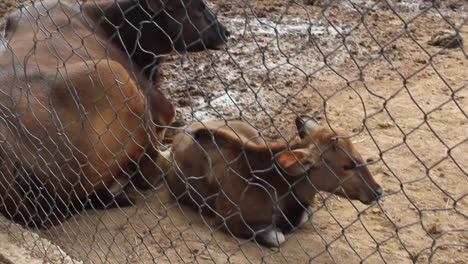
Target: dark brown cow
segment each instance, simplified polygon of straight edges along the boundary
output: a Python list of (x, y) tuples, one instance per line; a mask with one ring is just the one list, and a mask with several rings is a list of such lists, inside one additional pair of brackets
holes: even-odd
[(11, 14), (3, 26), (4, 31), (0, 43), (0, 155), (1, 159), (0, 178), (0, 211), (10, 218), (35, 226), (46, 226), (52, 223), (58, 223), (70, 214), (70, 207), (86, 202), (91, 194), (106, 198), (112, 196), (118, 175), (129, 178), (127, 167), (138, 168), (142, 173), (138, 185), (157, 180), (157, 168), (153, 166), (157, 153), (154, 145), (157, 140), (155, 124), (161, 126), (169, 125), (174, 117), (174, 108), (157, 87), (158, 65), (163, 55), (174, 51), (198, 51), (206, 49), (216, 49), (224, 45), (229, 33), (216, 19), (201, 0), (178, 0), (116, 1), (112, 0), (107, 2), (78, 4), (61, 1), (38, 1)]
[(228, 231), (236, 236), (247, 238), (255, 237), (257, 241), (267, 246), (278, 246), (285, 240), (284, 233), (292, 230), (306, 220), (308, 215), (306, 209), (312, 202), (317, 191), (329, 192), (352, 199), (357, 199), (366, 204), (373, 202), (383, 193), (381, 187), (376, 183), (358, 152), (353, 146), (346, 131), (339, 129), (335, 131), (322, 127), (313, 119), (298, 117), (296, 123), (300, 136), (289, 143), (283, 141), (274, 143), (264, 141), (253, 127), (241, 121), (213, 121), (201, 123), (194, 123), (175, 136), (172, 149), (174, 169), (169, 171), (168, 184), (172, 193), (177, 200), (208, 213), (214, 213), (223, 219)]

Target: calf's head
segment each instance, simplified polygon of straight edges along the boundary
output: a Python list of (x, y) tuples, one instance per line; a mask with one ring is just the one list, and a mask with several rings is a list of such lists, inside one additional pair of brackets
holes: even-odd
[(230, 35), (230, 33), (224, 25), (220, 23), (214, 14), (210, 11), (202, 0), (161, 0), (163, 4), (163, 8), (165, 16), (166, 28), (166, 32), (172, 40), (174, 47), (177, 51), (201, 51), (207, 49), (219, 49), (225, 45)]
[(354, 147), (345, 130), (339, 129), (332, 130), (321, 126), (312, 118), (297, 117), (296, 121), (296, 125), (298, 129), (302, 148), (284, 152), (279, 154), (276, 159), (283, 171), (293, 177), (302, 177), (306, 171), (308, 179), (307, 183), (300, 183), (297, 188), (300, 199), (307, 200), (311, 193), (315, 193), (318, 190), (337, 194), (341, 196), (359, 200), (365, 204), (369, 204), (377, 200), (383, 193), (382, 189), (376, 182), (367, 167), (361, 156)]

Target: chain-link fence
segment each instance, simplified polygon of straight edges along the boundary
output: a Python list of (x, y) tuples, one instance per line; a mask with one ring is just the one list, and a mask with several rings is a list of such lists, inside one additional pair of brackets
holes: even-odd
[(0, 56), (0, 114), (1, 141), (0, 210), (6, 218), (0, 218), (0, 262), (17, 261), (10, 243), (22, 246), (45, 263), (75, 262), (94, 263), (154, 262), (239, 263), (303, 263), (307, 262), (328, 263), (464, 263), (468, 262), (467, 96), (468, 74), (466, 39), (468, 34), (466, 1), (403, 0), (399, 1), (309, 0), (278, 1), (264, 0), (162, 0), (14, 1), (0, 3), (2, 18)]

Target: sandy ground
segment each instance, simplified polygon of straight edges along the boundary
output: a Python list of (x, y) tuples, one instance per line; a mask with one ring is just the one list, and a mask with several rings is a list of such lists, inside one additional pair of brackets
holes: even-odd
[[(311, 220), (295, 233), (288, 236), (288, 241), (279, 249), (267, 249), (252, 242), (233, 238), (215, 228), (212, 219), (174, 203), (162, 185), (150, 191), (132, 193), (138, 200), (137, 206), (103, 211), (89, 210), (73, 217), (60, 226), (38, 232), (44, 237), (62, 247), (69, 255), (86, 263), (147, 263), (151, 262), (240, 263), (264, 261), (270, 263), (304, 263), (312, 260), (321, 263), (355, 263), (363, 260), (369, 263), (468, 263), (468, 157), (466, 153), (468, 129), (468, 76), (467, 45), (448, 49), (428, 44), (437, 33), (456, 28), (465, 44), (468, 38), (467, 4), (459, 1), (443, 1), (439, 12), (432, 8), (426, 11), (427, 1), (396, 1), (392, 9), (382, 3), (374, 5), (372, 1), (336, 1), (323, 10), (322, 1), (305, 1), (316, 5), (289, 4), (285, 1), (253, 0), (249, 2), (216, 0), (211, 3), (223, 22), (231, 29), (233, 36), (228, 48), (222, 51), (171, 56), (166, 62), (164, 76), (166, 92), (178, 108), (175, 128), (197, 120), (242, 118), (251, 122), (268, 138), (291, 137), (295, 132), (293, 122), (295, 113), (314, 115), (325, 125), (345, 128), (356, 133), (353, 140), (364, 157), (379, 161), (369, 168), (386, 193), (380, 203), (370, 206), (325, 194), (317, 198)], [(164, 143), (170, 144), (170, 133)]]
[(83, 263), (71, 258), (60, 247), (41, 237), (35, 231), (28, 230), (17, 224), (13, 223), (2, 216), (0, 216), (0, 264), (32, 264), (55, 263), (64, 263), (68, 264), (75, 263)]

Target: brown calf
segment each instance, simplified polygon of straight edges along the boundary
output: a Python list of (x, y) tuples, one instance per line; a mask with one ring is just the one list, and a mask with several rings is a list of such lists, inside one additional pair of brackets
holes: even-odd
[(11, 14), (3, 26), (0, 42), (0, 212), (13, 219), (34, 226), (46, 226), (60, 221), (70, 215), (70, 207), (87, 203), (90, 196), (97, 195), (104, 206), (114, 201), (102, 201), (102, 197), (113, 199), (117, 177), (131, 178), (128, 167), (138, 168), (141, 174), (139, 186), (157, 179), (158, 171), (154, 164), (157, 154), (154, 144), (157, 144), (156, 130), (160, 131), (174, 119), (174, 108), (157, 87), (158, 66), (162, 56), (173, 51), (196, 51), (218, 48), (225, 43), (229, 32), (206, 7), (202, 0), (112, 0), (99, 2), (73, 3), (52, 0), (34, 2)]
[(322, 127), (314, 119), (298, 117), (295, 122), (300, 135), (289, 143), (283, 141), (272, 143), (264, 141), (253, 127), (241, 121), (212, 121), (192, 124), (184, 131), (175, 136), (172, 149), (174, 170), (170, 171), (167, 179), (170, 190), (177, 200), (208, 213), (214, 213), (224, 220), (227, 231), (238, 237), (252, 238), (267, 246), (278, 246), (285, 240), (284, 233), (301, 224), (307, 214), (305, 210), (312, 202), (315, 194), (319, 191), (329, 192), (352, 199), (357, 199), (366, 204), (373, 203), (382, 193), (382, 189), (374, 180), (361, 157), (348, 138), (345, 130), (332, 130)]

